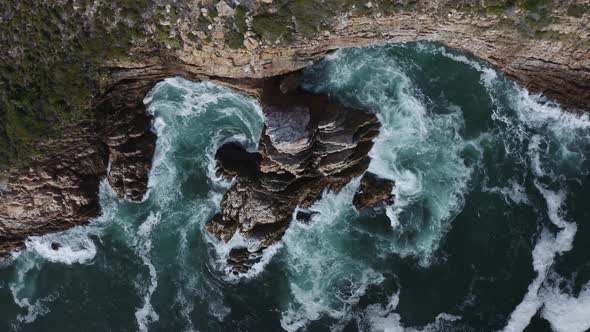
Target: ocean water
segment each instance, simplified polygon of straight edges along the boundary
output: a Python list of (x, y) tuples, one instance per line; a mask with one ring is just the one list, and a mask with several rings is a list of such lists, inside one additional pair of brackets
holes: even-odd
[[(355, 179), (339, 193), (327, 192), (311, 209), (321, 212), (310, 225), (293, 223), (280, 243), (268, 249), (263, 259), (248, 275), (230, 276), (224, 261), (231, 248), (245, 243), (238, 235), (227, 244), (219, 243), (202, 230), (205, 223), (218, 210), (222, 194), (231, 184), (215, 176), (213, 157), (218, 146), (228, 141), (238, 141), (255, 151), (262, 128), (262, 109), (255, 99), (217, 85), (170, 78), (158, 84), (145, 98), (158, 139), (147, 194), (140, 204), (117, 199), (105, 181), (100, 189), (103, 214), (89, 225), (28, 240), (26, 249), (0, 268), (0, 331), (505, 331), (587, 331), (590, 327), (590, 200), (590, 116), (563, 112), (559, 106), (512, 83), (489, 65), (436, 44), (420, 43), (339, 50), (305, 71), (305, 89), (330, 95), (348, 106), (376, 113), (383, 126), (371, 154), (370, 170), (396, 182), (396, 203), (383, 210), (358, 214), (349, 204), (359, 181)], [(53, 241), (63, 245), (57, 251), (50, 249)]]

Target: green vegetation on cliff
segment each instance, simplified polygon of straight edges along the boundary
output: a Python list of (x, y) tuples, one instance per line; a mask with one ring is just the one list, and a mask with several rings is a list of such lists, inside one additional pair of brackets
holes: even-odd
[[(95, 6), (92, 1), (66, 1), (62, 6), (53, 1), (20, 0), (5, 2), (2, 7), (2, 24), (0, 30), (0, 39), (3, 45), (0, 57), (0, 165), (24, 163), (34, 154), (37, 141), (54, 135), (67, 125), (89, 117), (90, 101), (96, 86), (96, 68), (106, 59), (124, 56), (131, 46), (132, 38), (142, 33), (139, 25), (132, 22), (139, 22), (147, 6), (148, 1), (121, 0), (116, 7), (105, 5)], [(113, 19), (117, 16), (128, 19)]]
[[(446, 16), (451, 9), (472, 15), (497, 15), (502, 17), (502, 25), (536, 38), (561, 38), (541, 29), (554, 21), (553, 13), (556, 8), (572, 17), (581, 17), (590, 13), (588, 2), (583, 1), (531, 0), (492, 0), (486, 1), (464, 0), (276, 0), (271, 3), (249, 0), (245, 0), (225, 14), (217, 8), (228, 9), (218, 0), (184, 1), (172, 0), (129, 0), (107, 1), (83, 0), (0, 0), (0, 135), (0, 171), (8, 165), (25, 165), (37, 152), (38, 142), (61, 134), (64, 127), (92, 117), (90, 110), (92, 97), (100, 92), (99, 68), (108, 60), (134, 58), (142, 55), (132, 50), (157, 50), (156, 54), (171, 52), (182, 47), (186, 37), (198, 47), (207, 43), (221, 43), (233, 49), (244, 48), (244, 34), (253, 33), (263, 44), (284, 45), (301, 38), (313, 38), (314, 34), (328, 30), (342, 17), (360, 15), (374, 17), (404, 12)], [(219, 34), (219, 26), (223, 32), (221, 40), (215, 39)]]

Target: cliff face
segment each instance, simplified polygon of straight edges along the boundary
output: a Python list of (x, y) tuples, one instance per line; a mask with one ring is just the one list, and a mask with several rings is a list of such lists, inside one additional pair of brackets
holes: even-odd
[(246, 77), (267, 77), (288, 72), (307, 66), (335, 49), (387, 43), (400, 43), (420, 41), (430, 41), (439, 42), (449, 47), (472, 54), (495, 66), (517, 82), (534, 92), (540, 92), (560, 102), (567, 108), (585, 110), (590, 109), (590, 26), (577, 21), (554, 26), (554, 33), (575, 34), (580, 38), (574, 41), (525, 38), (516, 31), (509, 29), (489, 29), (500, 25), (498, 18), (483, 17), (475, 18), (465, 17), (460, 12), (442, 18), (437, 15), (418, 14), (414, 15), (404, 14), (376, 18), (360, 17), (343, 19), (334, 29), (311, 40), (301, 40), (287, 47), (260, 46), (249, 51), (228, 49), (223, 47), (204, 47), (187, 42), (182, 50), (177, 51), (178, 58), (190, 72), (200, 72), (210, 76), (241, 78)]
[(60, 231), (85, 223), (99, 213), (98, 191), (99, 183), (105, 175), (108, 160), (105, 147), (93, 133), (93, 128), (86, 126), (71, 129), (69, 137), (58, 141), (50, 142), (52, 151), (50, 154), (32, 164), (30, 168), (19, 172), (15, 171), (7, 174), (4, 184), (0, 188), (0, 255), (8, 253), (22, 245), (26, 237)]
[(94, 119), (89, 124), (64, 132), (64, 137), (46, 143), (47, 151), (27, 169), (8, 171), (0, 188), (0, 255), (20, 246), (26, 237), (61, 230), (85, 222), (99, 213), (97, 195), (100, 178), (106, 177), (117, 194), (131, 200), (140, 200), (145, 192), (156, 138), (150, 131), (150, 119), (141, 100), (156, 82), (166, 77), (179, 76), (198, 81), (209, 80), (236, 88), (250, 94), (260, 96), (263, 79), (295, 71), (311, 64), (335, 49), (382, 43), (395, 43), (419, 41), (433, 41), (473, 54), (497, 67), (517, 82), (535, 92), (542, 92), (573, 110), (590, 110), (590, 33), (586, 17), (565, 19), (551, 27), (551, 31), (577, 38), (525, 38), (516, 30), (502, 28), (500, 16), (466, 16), (462, 13), (452, 11), (445, 15), (421, 11), (415, 14), (399, 13), (381, 16), (343, 17), (331, 28), (312, 37), (299, 38), (287, 45), (269, 43), (249, 33), (243, 41), (246, 48), (234, 49), (217, 42), (214, 34), (210, 42), (200, 43), (191, 39), (192, 27), (181, 25), (177, 30), (182, 42), (179, 48), (160, 57), (155, 49), (138, 47), (134, 50), (141, 60), (135, 62), (119, 61), (106, 64), (101, 82), (101, 92), (93, 101)]

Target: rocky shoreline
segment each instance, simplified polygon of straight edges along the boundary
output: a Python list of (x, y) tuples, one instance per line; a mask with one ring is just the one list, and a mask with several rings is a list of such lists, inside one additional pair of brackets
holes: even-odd
[[(249, 152), (237, 143), (226, 143), (217, 152), (218, 172), (229, 180), (236, 179), (221, 201), (221, 212), (214, 216), (206, 225), (207, 230), (219, 240), (227, 242), (238, 232), (248, 241), (248, 248), (234, 248), (229, 254), (228, 263), (233, 266), (233, 273), (244, 272), (260, 258), (263, 250), (281, 239), (289, 225), (297, 208), (306, 209), (319, 199), (325, 190), (338, 192), (354, 178), (360, 176), (367, 170), (370, 160), (368, 153), (373, 145), (373, 140), (379, 133), (380, 124), (374, 114), (346, 108), (325, 96), (304, 91), (301, 87), (302, 75), (298, 72), (288, 75), (265, 80), (262, 91), (261, 101), (264, 118), (264, 127), (257, 152)], [(359, 211), (382, 203), (392, 204), (393, 181), (380, 179), (371, 183), (371, 187), (364, 186), (360, 197), (371, 196), (369, 200), (359, 199), (354, 202)], [(375, 195), (380, 191), (387, 191), (387, 195)]]
[[(264, 93), (264, 85), (275, 77), (296, 71), (315, 62), (335, 49), (385, 43), (432, 41), (472, 54), (493, 65), (512, 79), (534, 92), (542, 92), (571, 110), (590, 110), (590, 55), (588, 27), (576, 21), (556, 27), (567, 33), (579, 34), (579, 42), (544, 39), (523, 39), (516, 31), (485, 28), (494, 22), (451, 15), (446, 16), (401, 14), (380, 17), (353, 17), (345, 19), (333, 29), (312, 39), (301, 39), (288, 46), (255, 46), (236, 50), (219, 45), (197, 45), (188, 41), (171, 55), (159, 58), (154, 50), (135, 50), (144, 55), (139, 62), (120, 61), (107, 64), (103, 69), (106, 74), (101, 83), (101, 93), (92, 100), (95, 120), (88, 123), (74, 124), (62, 137), (43, 143), (47, 150), (25, 169), (11, 169), (2, 176), (0, 188), (0, 255), (7, 255), (13, 250), (23, 247), (25, 239), (29, 236), (64, 230), (86, 222), (99, 214), (98, 189), (101, 179), (106, 177), (117, 195), (138, 202), (145, 194), (156, 138), (150, 130), (151, 118), (146, 114), (143, 98), (156, 83), (166, 77), (179, 76), (195, 81), (210, 81), (229, 86), (264, 100), (282, 92), (273, 91), (270, 97)], [(267, 134), (262, 149), (271, 149), (275, 145)], [(346, 175), (345, 179), (362, 174), (364, 169), (360, 167)], [(311, 202), (315, 199), (296, 197), (287, 209), (304, 200)], [(278, 151), (264, 151), (267, 156), (282, 156)], [(275, 234), (280, 234), (286, 226), (280, 222)], [(321, 189), (334, 184), (326, 183)], [(246, 233), (253, 229), (243, 228)]]

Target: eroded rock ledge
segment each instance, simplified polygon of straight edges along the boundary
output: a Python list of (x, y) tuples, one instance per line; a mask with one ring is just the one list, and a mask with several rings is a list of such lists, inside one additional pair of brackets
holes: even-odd
[[(221, 203), (221, 212), (214, 216), (206, 225), (207, 230), (220, 240), (227, 242), (237, 231), (248, 240), (248, 248), (233, 248), (228, 260), (236, 273), (245, 271), (258, 259), (262, 250), (279, 240), (289, 226), (296, 208), (308, 208), (321, 197), (324, 190), (339, 191), (353, 178), (362, 175), (368, 167), (370, 160), (368, 153), (373, 145), (373, 140), (379, 133), (380, 124), (374, 114), (346, 108), (325, 96), (303, 91), (300, 87), (301, 74), (295, 73), (284, 77), (265, 80), (261, 98), (264, 116), (264, 126), (257, 152), (249, 152), (237, 143), (228, 143), (220, 147), (216, 155), (218, 162), (218, 171), (228, 179), (237, 178), (233, 185), (225, 194)], [(378, 179), (376, 175), (372, 175), (374, 190), (389, 191), (389, 195), (373, 196), (368, 191), (359, 195), (372, 197), (355, 201), (355, 206), (360, 209), (377, 206), (384, 201), (391, 204), (393, 184), (388, 180)]]

